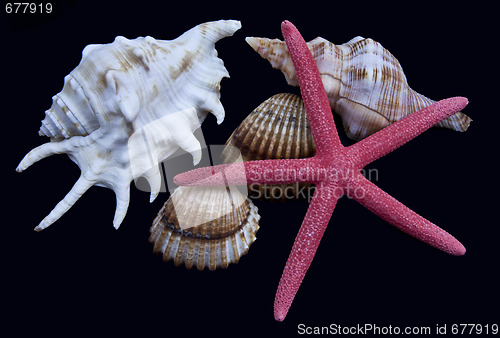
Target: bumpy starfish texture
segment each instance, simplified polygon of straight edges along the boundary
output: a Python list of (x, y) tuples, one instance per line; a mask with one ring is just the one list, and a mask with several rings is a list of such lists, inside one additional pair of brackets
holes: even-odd
[(296, 28), (289, 21), (283, 21), (282, 32), (295, 67), (310, 125), (316, 146), (316, 154), (313, 158), (284, 160), (263, 160), (201, 168), (177, 175), (173, 180), (180, 185), (213, 185), (259, 183), (278, 184), (300, 182), (314, 183), (316, 187), (313, 197), (298, 234), (283, 272), (278, 288), (274, 305), (275, 319), (281, 321), (285, 318), (297, 291), (311, 263), (338, 200), (344, 194), (352, 198), (380, 217), (404, 232), (430, 245), (453, 255), (464, 255), (465, 247), (451, 235), (411, 210), (368, 180), (359, 172), (364, 166), (394, 150), (420, 134), (441, 120), (463, 109), (468, 103), (466, 98), (457, 97), (440, 101), (420, 111), (414, 113), (359, 142), (344, 148), (339, 139), (326, 93), (314, 60), (304, 40)]

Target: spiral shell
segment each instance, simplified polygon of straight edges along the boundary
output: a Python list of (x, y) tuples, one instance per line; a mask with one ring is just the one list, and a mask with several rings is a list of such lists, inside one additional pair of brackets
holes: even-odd
[[(317, 65), (333, 111), (341, 116), (346, 133), (351, 139), (360, 140), (396, 121), (435, 102), (411, 89), (401, 66), (397, 59), (379, 43), (371, 39), (357, 37), (342, 45), (336, 45), (319, 37), (307, 43), (309, 48), (313, 55)], [(298, 86), (296, 73), (285, 43), (278, 39), (246, 37), (247, 43), (264, 58), (268, 60), (273, 67), (282, 71), (289, 85)], [(465, 131), (472, 120), (466, 115), (460, 112), (436, 124), (440, 126), (458, 131)]]
[(116, 193), (117, 204), (113, 224), (118, 229), (128, 209), (130, 181), (144, 175), (151, 187), (151, 201), (155, 199), (161, 188), (161, 176), (158, 164), (180, 148), (192, 154), (195, 164), (201, 159), (201, 145), (192, 132), (198, 129), (209, 112), (215, 115), (219, 124), (224, 120), (224, 109), (220, 101), (220, 80), (229, 76), (222, 60), (218, 58), (215, 43), (223, 37), (230, 36), (241, 27), (240, 21), (223, 20), (198, 25), (174, 40), (157, 40), (149, 36), (131, 40), (118, 36), (113, 43), (85, 46), (80, 64), (65, 78), (63, 90), (53, 97), (52, 107), (47, 110), (39, 134), (50, 137), (50, 141), (30, 151), (19, 164), (17, 171), (22, 171), (41, 159), (56, 153), (66, 153), (80, 168), (81, 176), (68, 194), (34, 230), (42, 230), (57, 220), (93, 185), (108, 187)]
[[(250, 113), (230, 136), (222, 153), (222, 159), (224, 163), (234, 162), (241, 153), (243, 161), (271, 159), (294, 159), (311, 157), (315, 155), (316, 150), (312, 134), (310, 129), (302, 99), (296, 95), (282, 93), (273, 96), (266, 100)], [(248, 188), (250, 197), (254, 198), (276, 200), (296, 199), (303, 195), (311, 185), (303, 183), (273, 185), (265, 184), (251, 184)]]
[(238, 262), (241, 256), (247, 253), (250, 245), (255, 241), (260, 219), (257, 208), (250, 199), (246, 198), (234, 187), (182, 187), (176, 189), (160, 211), (155, 219), (151, 228), (150, 242), (154, 243), (154, 252), (163, 255), (163, 261), (173, 260), (176, 266), (183, 264), (188, 268), (195, 266), (199, 270), (206, 268), (213, 270), (220, 267), (225, 268), (230, 264)]

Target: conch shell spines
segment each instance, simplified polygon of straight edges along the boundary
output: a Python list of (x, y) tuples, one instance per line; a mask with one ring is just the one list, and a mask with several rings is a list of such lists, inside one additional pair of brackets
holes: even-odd
[[(66, 153), (80, 168), (81, 176), (68, 194), (34, 230), (42, 230), (57, 220), (93, 185), (108, 187), (115, 192), (117, 202), (113, 226), (118, 228), (125, 216), (129, 202), (130, 181), (142, 175), (151, 183), (151, 201), (159, 194), (161, 183), (161, 177), (158, 164), (179, 148), (191, 153), (196, 164), (201, 158), (201, 147), (193, 132), (200, 127), (208, 113), (214, 114), (219, 124), (224, 120), (224, 109), (220, 100), (220, 83), (223, 77), (229, 76), (222, 60), (218, 58), (215, 43), (222, 38), (230, 36), (241, 27), (240, 21), (222, 20), (198, 25), (174, 40), (157, 40), (151, 37), (140, 37), (132, 41), (118, 36), (112, 44), (90, 45), (83, 50), (81, 63), (65, 78), (63, 90), (53, 97), (53, 103), (42, 123), (39, 134), (50, 137), (50, 141), (30, 151), (19, 164), (17, 171), (21, 172), (36, 162), (53, 154)], [(161, 130), (160, 137), (154, 130)]]

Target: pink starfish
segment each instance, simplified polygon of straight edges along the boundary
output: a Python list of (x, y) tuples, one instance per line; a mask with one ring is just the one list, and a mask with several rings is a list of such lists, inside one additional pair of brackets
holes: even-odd
[(175, 176), (174, 181), (180, 185), (209, 185), (263, 183), (277, 184), (300, 182), (314, 183), (316, 187), (313, 197), (292, 249), (281, 278), (274, 303), (274, 313), (276, 320), (282, 321), (285, 317), (297, 291), (311, 263), (338, 200), (345, 193), (374, 213), (399, 229), (430, 245), (453, 255), (464, 255), (465, 247), (451, 235), (411, 210), (368, 180), (359, 172), (364, 166), (394, 150), (420, 134), (441, 120), (463, 109), (468, 103), (467, 99), (459, 97), (440, 101), (420, 111), (416, 112), (361, 141), (345, 148), (339, 140), (327, 96), (314, 60), (304, 40), (296, 28), (289, 21), (283, 21), (282, 32), (295, 67), (313, 136), (316, 144), (316, 155), (311, 158), (302, 159), (249, 161), (242, 164), (229, 164), (197, 169)]

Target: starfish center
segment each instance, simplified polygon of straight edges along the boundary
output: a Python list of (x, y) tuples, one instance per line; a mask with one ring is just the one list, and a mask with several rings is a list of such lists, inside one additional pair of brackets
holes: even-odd
[(344, 188), (356, 178), (360, 171), (352, 160), (342, 152), (343, 153), (338, 153), (332, 156), (326, 156), (319, 159), (321, 167), (320, 171), (322, 172), (318, 176), (318, 182), (321, 181), (325, 183), (330, 183), (342, 188)]

